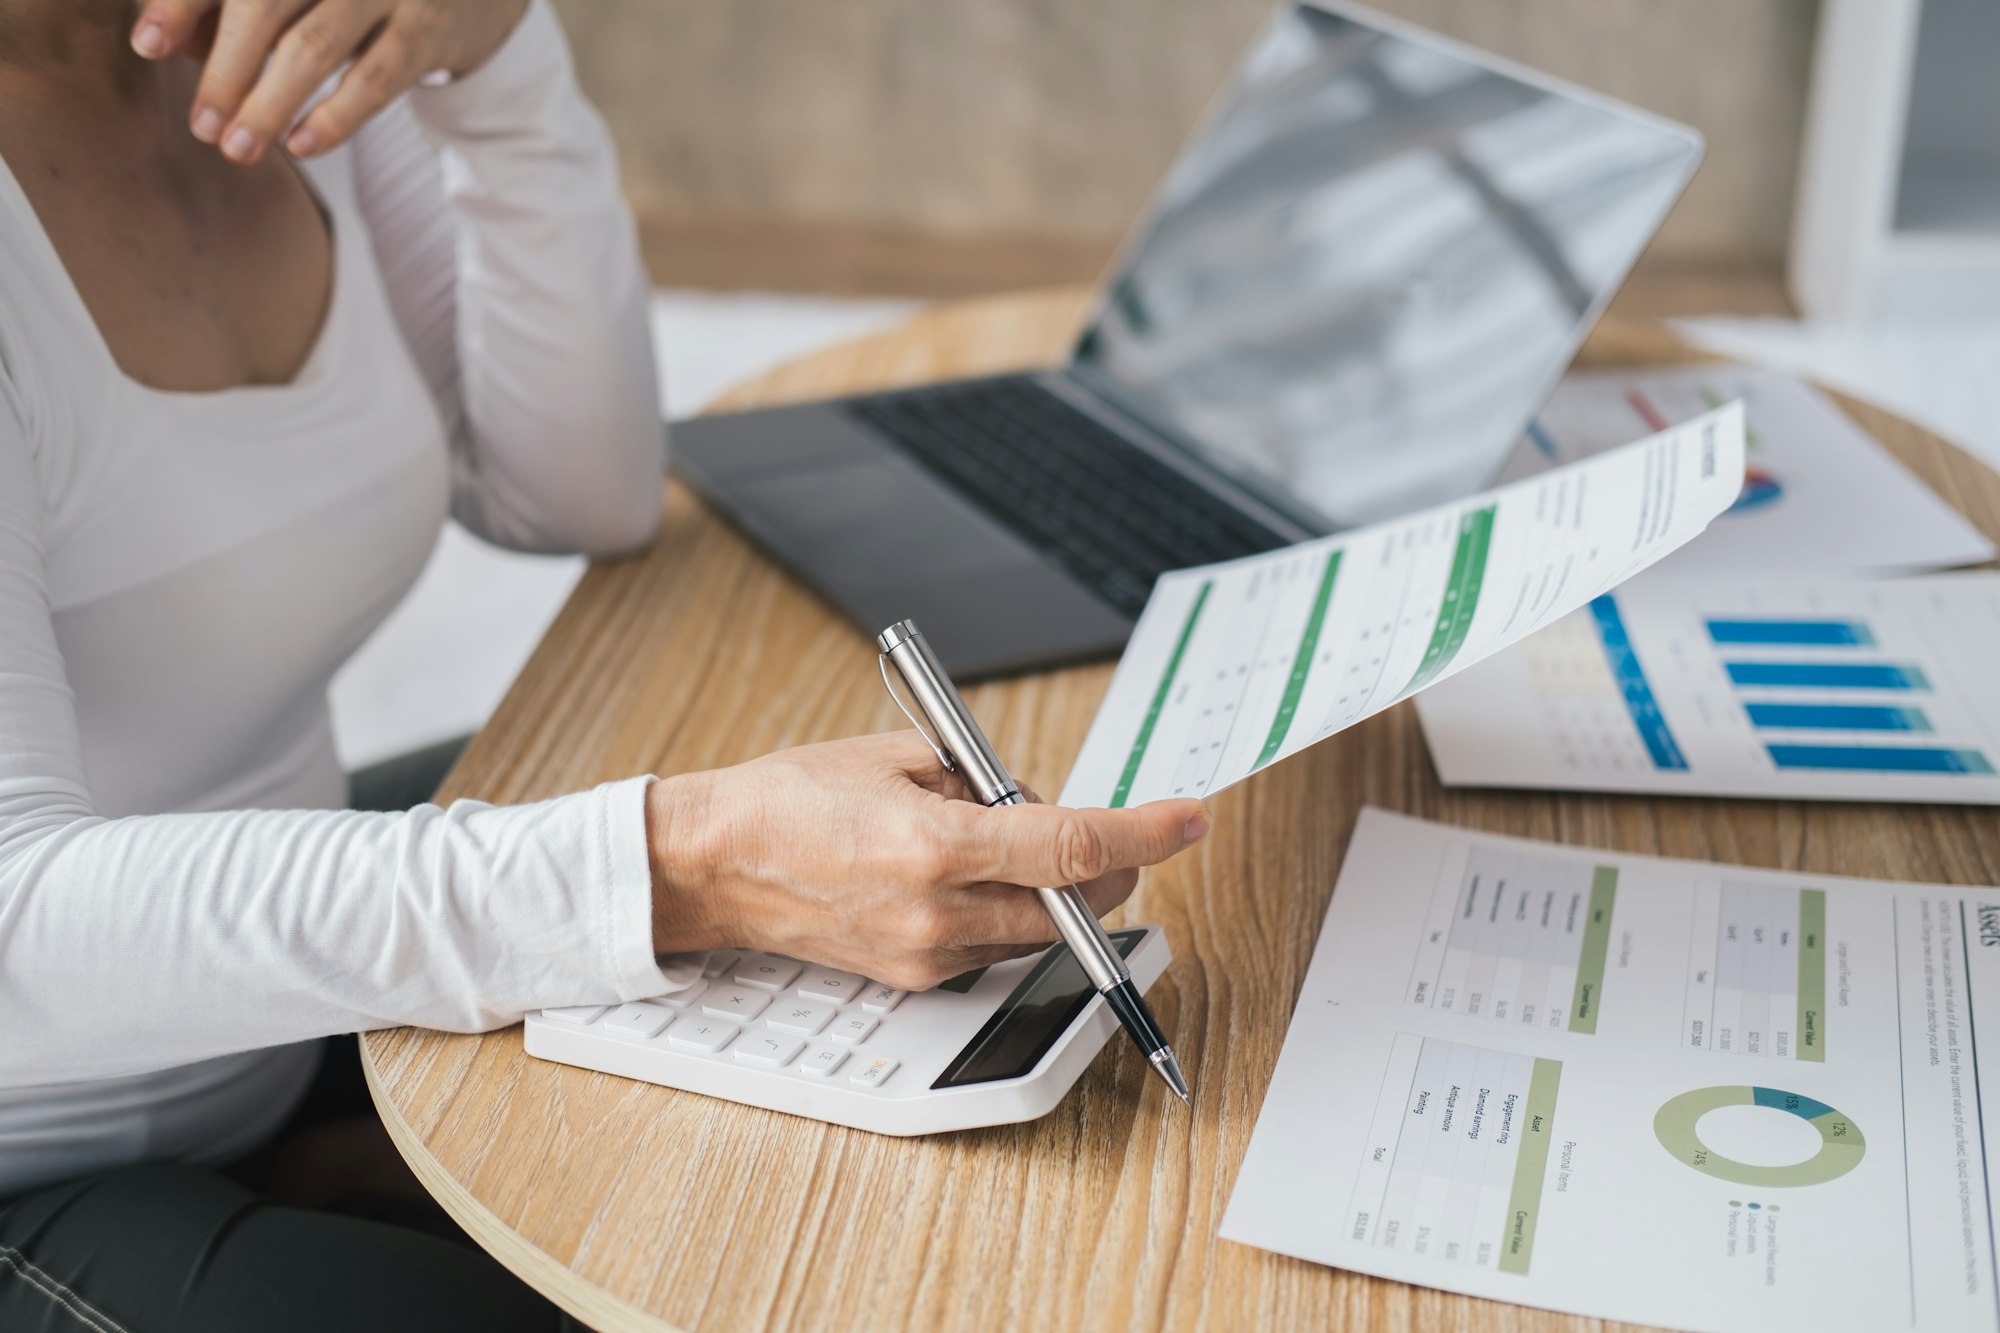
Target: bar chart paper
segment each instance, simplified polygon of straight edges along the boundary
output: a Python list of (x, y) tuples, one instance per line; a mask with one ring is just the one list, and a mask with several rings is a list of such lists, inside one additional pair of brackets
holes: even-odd
[(1738, 496), (1743, 470), (1742, 412), (1732, 403), (1632, 444), (1415, 516), (1232, 562), (1169, 573), (1153, 589), (1061, 798), (1066, 805), (1126, 806), (1161, 797), (1210, 794), (1424, 689), (1598, 597), (1698, 534)]
[(1526, 1305), (1707, 1333), (1770, 1333), (1770, 1329), (1990, 1331), (1999, 1326), (1989, 1146), (2000, 1143), (2000, 1087), (1984, 1096), (2000, 1052), (2000, 889), (1889, 883), (1562, 847), (1451, 828), (1368, 809), (1361, 813), (1220, 1231), (1223, 1238), (1365, 1273)]
[(1962, 573), (1890, 581), (1770, 580), (1757, 582), (1653, 578), (1621, 588), (1421, 697), (1417, 705), (1434, 761), (1447, 784), (1836, 800), (2000, 804), (2000, 580), (2000, 574)]

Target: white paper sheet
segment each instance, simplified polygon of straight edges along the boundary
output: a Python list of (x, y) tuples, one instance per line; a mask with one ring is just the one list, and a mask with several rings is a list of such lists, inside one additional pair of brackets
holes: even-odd
[(1170, 573), (1158, 580), (1061, 797), (1064, 804), (1121, 806), (1165, 796), (1209, 794), (1376, 712), (1583, 605), (1696, 535), (1737, 496), (1743, 466), (1742, 410), (1733, 403), (1656, 435), (1514, 484), (1407, 518), (1233, 562)]
[(1446, 784), (1839, 800), (2000, 804), (2000, 575), (1968, 572), (1891, 581), (1646, 579), (1623, 587), (1422, 696), (1416, 705), (1435, 761)]
[(1225, 1238), (1344, 1268), (1515, 1303), (1712, 1333), (1769, 1333), (1773, 1330), (1991, 1330), (2000, 1327), (1987, 1144), (2000, 1142), (2000, 1085), (1987, 1097), (1986, 1074), (2000, 1065), (2000, 890), (1883, 883), (1588, 851), (1480, 834), (1364, 810), (1220, 1232)]
[(1701, 537), (1664, 561), (1648, 577), (1759, 572), (1819, 575), (1833, 573), (1886, 575), (1981, 563), (1995, 555), (1994, 546), (1814, 387), (1781, 372), (1717, 362), (1663, 371), (1578, 373), (1564, 379), (1500, 476), (1503, 482), (1527, 477), (1705, 412), (1723, 401), (1741, 400), (1746, 410), (1747, 475), (1737, 503)]

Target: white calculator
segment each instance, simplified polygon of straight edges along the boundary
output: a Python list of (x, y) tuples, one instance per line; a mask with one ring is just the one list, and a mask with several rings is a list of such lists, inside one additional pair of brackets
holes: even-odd
[[(886, 1134), (908, 1136), (1028, 1120), (1050, 1112), (1119, 1026), (1066, 945), (979, 970), (927, 992), (908, 993), (860, 976), (769, 954), (726, 952), (710, 954), (703, 980), (685, 991), (635, 1003), (544, 1010), (526, 1017), (524, 1049), (534, 1056)], [(1136, 927), (1110, 932), (1142, 992), (1162, 974), (1171, 953), (1159, 927)]]

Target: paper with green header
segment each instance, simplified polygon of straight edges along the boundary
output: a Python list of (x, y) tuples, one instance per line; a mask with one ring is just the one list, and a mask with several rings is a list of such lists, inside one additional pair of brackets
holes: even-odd
[(1167, 574), (1152, 592), (1062, 797), (1065, 804), (1122, 806), (1164, 796), (1213, 793), (1454, 673), (1592, 600), (1699, 534), (1739, 493), (1744, 469), (1743, 413), (1734, 402), (1643, 440), (1450, 505), (1256, 557)]
[(1221, 1230), (1225, 1238), (1344, 1268), (1460, 1292), (1609, 1319), (1718, 1333), (1768, 1333), (1772, 1328), (1990, 1330), (2000, 1328), (1988, 1144), (2000, 1145), (2000, 1082), (1987, 1093), (1985, 1073), (2000, 1068), (2000, 890), (1856, 880), (1576, 849), (1457, 829), (1363, 810)]

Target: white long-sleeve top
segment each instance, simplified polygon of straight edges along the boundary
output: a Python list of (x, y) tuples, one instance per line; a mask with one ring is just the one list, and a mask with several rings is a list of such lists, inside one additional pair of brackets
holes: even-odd
[(348, 813), (325, 700), (330, 676), (409, 588), (450, 512), (486, 538), (514, 547), (616, 553), (642, 545), (658, 523), (664, 454), (640, 263), (606, 132), (576, 88), (559, 28), (541, 0), (486, 66), (450, 86), (415, 89), (344, 149), (302, 166), (333, 230), (333, 292), (317, 344), (293, 384), (202, 393), (158, 392), (122, 375), (13, 175), (0, 169), (0, 1192), (139, 1158), (221, 1161), (262, 1141), (288, 1112), (313, 1068), (308, 1038), (398, 1024), (479, 1031), (542, 1006), (656, 995), (686, 980), (654, 963), (641, 778), (521, 808), (465, 802), (395, 814)]

